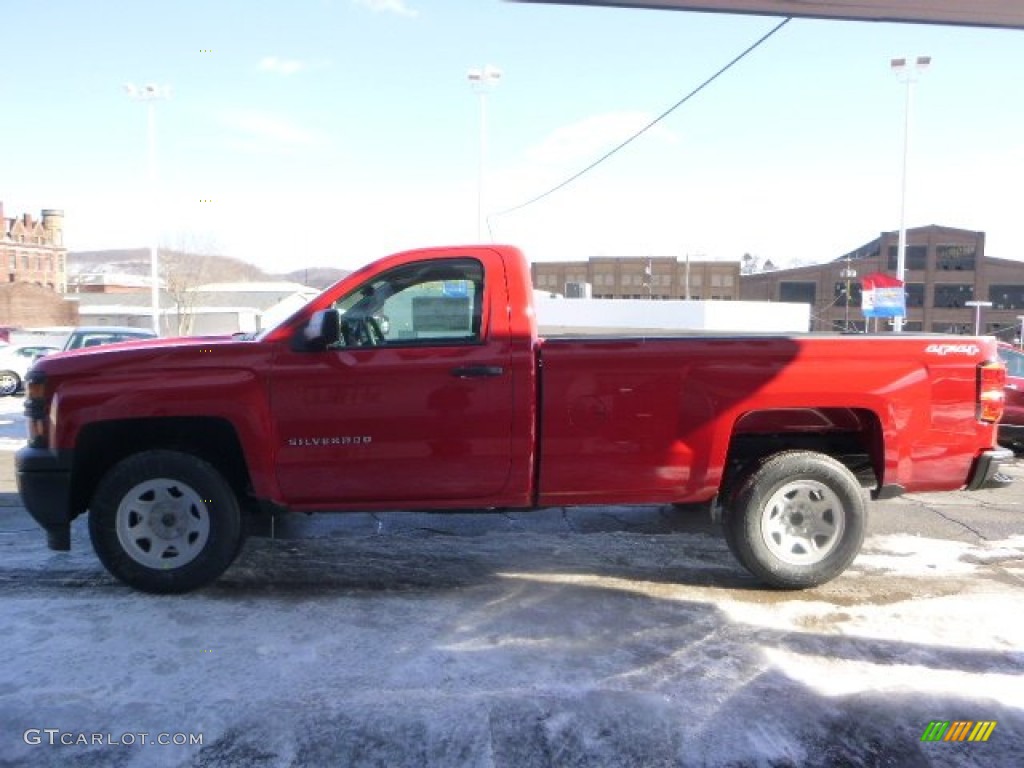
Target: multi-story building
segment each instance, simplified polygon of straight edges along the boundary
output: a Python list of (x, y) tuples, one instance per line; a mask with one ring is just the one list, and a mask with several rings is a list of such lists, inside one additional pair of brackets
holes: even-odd
[(740, 261), (679, 260), (673, 257), (592, 257), (586, 261), (538, 262), (531, 264), (531, 275), (535, 288), (575, 298), (587, 296), (596, 298), (726, 300), (735, 300), (739, 298)]
[[(985, 256), (985, 233), (933, 225), (908, 230), (904, 269), (907, 315), (904, 330), (950, 333), (974, 333), (975, 319), (980, 317), (980, 332), (1011, 338), (1020, 324), (1019, 316), (1024, 315), (1024, 262)], [(833, 261), (817, 265), (746, 275), (740, 279), (740, 299), (749, 300), (785, 301), (807, 303), (812, 306), (812, 330), (863, 331), (866, 326), (861, 309), (861, 279), (868, 274), (883, 273), (895, 276), (897, 272), (898, 232), (882, 232), (878, 238)], [(977, 308), (966, 304), (973, 301), (992, 302), (992, 307)], [(890, 330), (886, 320), (877, 320), (877, 330)]]
[(0, 279), (0, 326), (23, 326), (70, 325), (77, 322), (77, 307), (61, 296), (66, 289), (66, 252), (63, 241), (63, 211), (48, 209), (42, 211), (40, 221), (26, 213), (17, 218), (6, 218), (0, 201), (0, 266), (3, 270)]
[(41, 219), (35, 220), (28, 212), (17, 218), (5, 218), (2, 205), (0, 201), (0, 222), (2, 226), (0, 233), (0, 264), (6, 273), (6, 279), (0, 282), (15, 283), (30, 283), (61, 293), (66, 292), (66, 249), (63, 242), (63, 211), (54, 209), (41, 210)]

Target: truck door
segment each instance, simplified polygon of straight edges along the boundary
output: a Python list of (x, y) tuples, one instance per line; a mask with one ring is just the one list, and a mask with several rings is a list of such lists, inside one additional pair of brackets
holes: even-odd
[(491, 259), (487, 269), (482, 261), (462, 256), (405, 263), (370, 278), (334, 303), (342, 331), (338, 344), (319, 352), (282, 351), (271, 374), (273, 412), (278, 424), (277, 468), (279, 485), (289, 503), (321, 504), (380, 501), (485, 499), (500, 493), (508, 482), (511, 462), (512, 392), (507, 312), (489, 297), (484, 275), (503, 286), (504, 277), (500, 259)]

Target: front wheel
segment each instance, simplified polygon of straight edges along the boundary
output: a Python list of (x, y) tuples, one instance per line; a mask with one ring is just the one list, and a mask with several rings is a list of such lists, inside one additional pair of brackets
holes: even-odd
[(4, 370), (0, 372), (0, 396), (8, 396), (16, 394), (21, 387), (22, 382), (20, 377), (16, 372), (8, 370)]
[(187, 454), (166, 450), (150, 450), (130, 456), (114, 466), (101, 480), (89, 507), (89, 528), (91, 541), (99, 559), (112, 575), (132, 587), (150, 593), (182, 593), (204, 586), (219, 577), (230, 565), (238, 553), (243, 536), (241, 512), (236, 494), (220, 473), (208, 462)]
[(726, 538), (731, 550), (744, 567), (767, 584), (781, 588), (798, 589), (820, 585), (839, 575), (850, 565), (860, 551), (866, 527), (865, 495), (856, 478), (844, 465), (827, 455), (806, 451), (787, 451), (770, 456), (760, 462), (740, 483), (725, 511), (724, 523)]

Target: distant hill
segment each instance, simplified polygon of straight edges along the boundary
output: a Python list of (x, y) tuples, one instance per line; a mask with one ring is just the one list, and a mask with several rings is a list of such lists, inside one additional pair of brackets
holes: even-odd
[[(204, 255), (186, 254), (170, 249), (160, 248), (160, 255), (172, 261), (186, 260), (195, 271), (196, 262), (201, 260), (200, 283), (225, 282), (243, 282), (285, 280), (296, 282), (318, 289), (326, 288), (351, 271), (325, 267), (312, 267), (281, 274), (268, 273), (253, 265), (236, 258), (212, 254)], [(68, 253), (68, 270), (70, 274), (89, 272), (114, 272), (145, 276), (150, 274), (150, 250), (143, 248), (130, 249), (114, 249), (90, 251), (72, 251)]]
[[(68, 254), (68, 273), (93, 272), (118, 272), (130, 274), (148, 276), (150, 272), (150, 252), (147, 248), (92, 251), (73, 251)], [(185, 254), (179, 251), (160, 248), (160, 259), (173, 262), (185, 257), (191, 263), (201, 259), (202, 267), (201, 282), (226, 282), (268, 280), (272, 278), (259, 268), (238, 259), (216, 255)]]
[(281, 279), (300, 283), (304, 285), (322, 290), (348, 275), (352, 271), (326, 267), (313, 267), (306, 269), (301, 269), (275, 276)]

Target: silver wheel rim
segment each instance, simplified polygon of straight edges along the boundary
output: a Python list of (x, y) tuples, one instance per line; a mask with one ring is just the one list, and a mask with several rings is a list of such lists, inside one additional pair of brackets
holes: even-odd
[(9, 373), (7, 374), (0, 374), (0, 395), (7, 395), (14, 394), (18, 386), (18, 378), (14, 375)]
[(136, 562), (146, 567), (158, 569), (172, 569), (181, 567), (193, 561), (203, 549), (208, 541), (210, 529), (210, 515), (206, 504), (193, 488), (181, 481), (168, 478), (157, 478), (134, 486), (123, 498), (116, 512), (116, 532), (122, 548)]
[(841, 539), (845, 524), (845, 510), (839, 498), (827, 485), (811, 480), (799, 480), (787, 483), (778, 489), (764, 506), (761, 517), (761, 531), (765, 544), (775, 557), (791, 565), (813, 565), (821, 562), (835, 549)]

